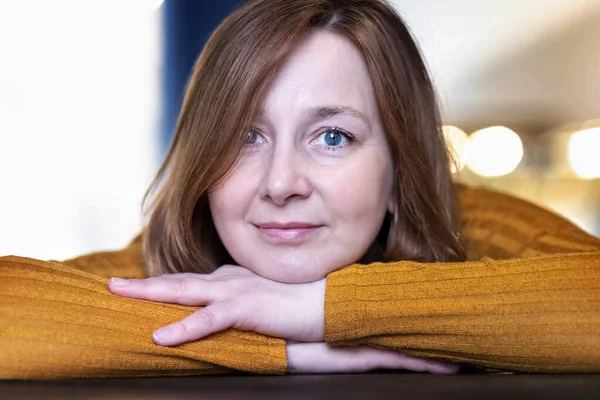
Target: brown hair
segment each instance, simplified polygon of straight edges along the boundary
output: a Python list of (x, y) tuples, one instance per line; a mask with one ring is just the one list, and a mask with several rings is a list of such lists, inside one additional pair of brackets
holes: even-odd
[(180, 272), (210, 273), (221, 265), (232, 261), (217, 235), (209, 209), (208, 194), (227, 174), (235, 163), (249, 128), (257, 115), (270, 84), (279, 67), (301, 37), (312, 29), (323, 29), (341, 35), (353, 43), (363, 54), (371, 76), (380, 113), (395, 167), (395, 211), (382, 228), (385, 239), (382, 261), (411, 260), (426, 262), (465, 260), (464, 252), (458, 236), (458, 208), (449, 169), (449, 162), (433, 88), (419, 51), (407, 28), (391, 6), (381, 0), (251, 0), (225, 19), (212, 35), (198, 59), (189, 82), (170, 149), (144, 199), (150, 217), (144, 232), (144, 251), (150, 275)]

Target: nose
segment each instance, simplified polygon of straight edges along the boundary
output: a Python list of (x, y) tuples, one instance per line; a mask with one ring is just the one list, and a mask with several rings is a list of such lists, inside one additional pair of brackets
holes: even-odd
[(299, 199), (308, 198), (312, 192), (312, 186), (308, 177), (308, 170), (309, 166), (302, 160), (302, 156), (291, 146), (285, 147), (282, 145), (276, 147), (272, 152), (267, 162), (266, 170), (260, 188), (260, 194), (261, 198), (271, 201), (278, 206), (283, 206), (294, 199)]

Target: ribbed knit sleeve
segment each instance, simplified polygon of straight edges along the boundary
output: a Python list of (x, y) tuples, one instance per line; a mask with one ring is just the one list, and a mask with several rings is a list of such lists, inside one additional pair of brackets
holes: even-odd
[(114, 251), (104, 251), (87, 254), (71, 259), (59, 262), (66, 266), (98, 276), (109, 278), (112, 277), (118, 277), (130, 279), (138, 279), (147, 277), (143, 252), (143, 244), (141, 235), (139, 235), (127, 246), (122, 249)]
[(246, 332), (230, 329), (210, 336), (204, 339), (175, 347), (164, 347), (153, 344), (151, 337), (155, 329), (184, 318), (197, 308), (120, 297), (108, 292), (106, 279), (71, 267), (105, 268), (99, 272), (119, 276), (136, 276), (139, 265), (133, 262), (127, 266), (126, 258), (116, 257), (113, 261), (124, 260), (125, 270), (119, 272), (118, 265), (102, 262), (112, 255), (100, 253), (69, 261), (70, 266), (55, 262), (45, 262), (16, 256), (0, 257), (0, 379), (44, 379), (90, 377), (119, 377), (218, 374), (237, 370), (263, 374), (284, 374), (287, 366), (285, 341), (251, 332)]
[(433, 263), (401, 262), (351, 266), (329, 274), (327, 278), (325, 313), (325, 331), (327, 343), (335, 345), (367, 344), (397, 349), (410, 354), (470, 363), (480, 366), (515, 371), (546, 372), (600, 372), (600, 240), (585, 233), (564, 219), (521, 200), (486, 190), (461, 188), (460, 193), (464, 238), (469, 261), (458, 263)]

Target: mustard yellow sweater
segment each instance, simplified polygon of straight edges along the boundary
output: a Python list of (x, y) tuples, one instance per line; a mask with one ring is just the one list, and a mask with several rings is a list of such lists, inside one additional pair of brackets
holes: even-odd
[[(348, 266), (327, 276), (325, 308), (325, 340), (332, 345), (366, 344), (391, 348), (413, 355), (434, 357), (486, 367), (516, 371), (549, 372), (600, 372), (600, 240), (585, 233), (564, 219), (521, 200), (482, 189), (461, 187), (459, 194), (468, 262), (425, 264), (407, 261)], [(117, 377), (216, 374), (238, 370), (262, 374), (285, 374), (286, 360), (285, 340), (231, 329), (201, 340), (172, 348), (155, 345), (150, 337), (154, 330), (188, 315), (197, 308), (123, 298), (110, 293), (107, 288), (107, 277), (116, 276), (133, 278), (145, 275), (140, 241), (136, 241), (121, 251), (96, 253), (62, 262), (48, 262), (14, 256), (0, 257), (0, 379), (30, 379), (80, 377)]]

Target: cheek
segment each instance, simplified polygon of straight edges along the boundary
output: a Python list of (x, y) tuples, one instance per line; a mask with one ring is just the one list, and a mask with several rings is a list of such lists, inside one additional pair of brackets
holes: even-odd
[[(349, 222), (363, 223), (372, 221), (376, 223), (380, 222), (373, 216), (383, 213), (387, 208), (392, 185), (391, 169), (387, 166), (392, 163), (384, 162), (380, 163), (374, 162), (359, 162), (352, 165), (343, 173), (341, 178), (337, 179), (335, 185), (328, 185), (327, 190), (330, 204), (334, 204), (340, 218)], [(386, 158), (379, 158), (380, 161)]]
[(231, 221), (243, 218), (252, 200), (254, 191), (254, 186), (250, 180), (240, 170), (226, 180), (215, 190), (209, 194), (209, 204), (213, 220), (217, 229)]

